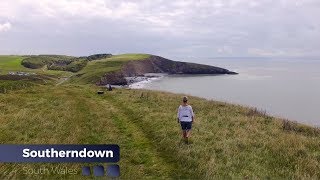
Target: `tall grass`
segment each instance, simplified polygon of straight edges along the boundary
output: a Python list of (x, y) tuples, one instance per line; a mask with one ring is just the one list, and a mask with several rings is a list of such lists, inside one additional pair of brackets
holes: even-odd
[[(182, 95), (144, 90), (135, 90), (117, 89), (101, 95), (96, 95), (97, 87), (77, 85), (69, 85), (55, 86), (48, 85), (34, 87), (4, 94), (0, 94), (0, 142), (14, 144), (24, 143), (65, 144), (77, 143), (90, 144), (105, 144), (112, 143), (119, 144), (121, 151), (120, 167), (121, 167), (121, 179), (264, 179), (320, 179), (320, 136), (316, 134), (311, 135), (305, 132), (314, 130), (314, 128), (303, 125), (304, 131), (289, 130), (285, 128), (282, 120), (268, 116), (253, 109), (194, 97), (188, 98), (195, 112), (196, 117), (192, 132), (192, 144), (186, 145), (181, 140), (180, 127), (176, 120), (176, 111)], [(78, 175), (59, 175), (39, 176), (25, 175), (20, 171), (11, 176), (2, 176), (1, 178), (23, 179), (28, 178), (63, 178), (82, 179), (80, 168), (84, 164), (43, 164), (0, 164), (0, 173), (23, 167), (36, 168), (43, 166), (49, 167), (59, 165), (79, 169)]]

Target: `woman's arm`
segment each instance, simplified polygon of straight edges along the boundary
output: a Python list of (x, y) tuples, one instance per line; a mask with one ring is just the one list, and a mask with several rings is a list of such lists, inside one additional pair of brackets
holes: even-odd
[(179, 106), (177, 114), (177, 120), (178, 124), (180, 121), (179, 116), (180, 118), (180, 106)]
[(195, 117), (193, 110), (191, 106), (190, 105), (190, 110), (192, 118), (192, 122), (195, 122), (195, 118), (194, 115)]

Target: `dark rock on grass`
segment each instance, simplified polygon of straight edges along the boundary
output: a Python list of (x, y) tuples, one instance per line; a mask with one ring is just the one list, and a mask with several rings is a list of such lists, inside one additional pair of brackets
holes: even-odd
[(122, 69), (123, 73), (127, 76), (137, 76), (142, 75), (148, 73), (158, 73), (179, 74), (237, 74), (237, 73), (230, 71), (226, 69), (213, 66), (193, 63), (174, 61), (158, 56), (151, 56), (150, 58), (140, 61), (129, 61)]
[(96, 83), (96, 85), (105, 85), (109, 84), (116, 85), (126, 85), (128, 84), (123, 73), (121, 72), (123, 71), (113, 71), (115, 72), (111, 72), (104, 75), (99, 82)]
[(100, 90), (101, 91), (97, 91), (97, 94), (101, 95), (104, 94), (104, 91)]

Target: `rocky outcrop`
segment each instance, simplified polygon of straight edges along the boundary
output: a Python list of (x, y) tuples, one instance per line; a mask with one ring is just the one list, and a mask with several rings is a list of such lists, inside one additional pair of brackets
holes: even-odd
[(131, 76), (142, 75), (146, 73), (158, 73), (179, 74), (235, 74), (237, 73), (225, 69), (213, 66), (199, 64), (193, 63), (182, 62), (174, 61), (157, 56), (151, 56), (150, 58), (140, 61), (131, 61), (124, 65), (122, 69), (123, 72), (125, 76)]
[(109, 84), (116, 85), (126, 85), (129, 83), (126, 80), (124, 75), (122, 71), (113, 71), (115, 72), (110, 72), (104, 75), (99, 82), (95, 83), (98, 85), (105, 85)]
[(143, 76), (147, 73), (156, 73), (179, 74), (237, 74), (237, 73), (230, 71), (226, 69), (207, 65), (192, 63), (174, 61), (158, 56), (151, 56), (144, 60), (140, 60), (130, 61), (123, 65), (121, 70), (114, 72), (108, 73), (96, 84), (101, 85), (111, 84), (118, 85), (126, 85), (129, 83), (125, 79), (125, 77)]

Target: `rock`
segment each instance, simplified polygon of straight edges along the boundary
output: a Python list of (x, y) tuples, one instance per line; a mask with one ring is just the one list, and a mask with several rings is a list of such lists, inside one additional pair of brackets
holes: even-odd
[(97, 94), (101, 94), (100, 95), (105, 93), (103, 92), (105, 91), (99, 90), (101, 91), (97, 91)]

